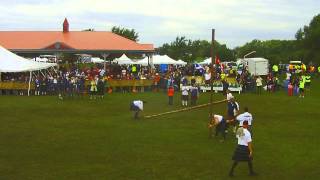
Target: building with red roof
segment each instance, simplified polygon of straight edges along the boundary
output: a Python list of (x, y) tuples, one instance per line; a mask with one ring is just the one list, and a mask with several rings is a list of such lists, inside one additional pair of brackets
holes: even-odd
[(50, 54), (63, 53), (86, 54), (114, 54), (112, 53), (121, 54), (125, 53), (134, 54), (153, 54), (155, 50), (154, 49), (153, 44), (141, 44), (118, 35), (111, 32), (103, 31), (69, 31), (69, 24), (66, 18), (63, 24), (63, 31), (0, 31), (0, 45), (9, 50), (15, 53), (22, 54)]

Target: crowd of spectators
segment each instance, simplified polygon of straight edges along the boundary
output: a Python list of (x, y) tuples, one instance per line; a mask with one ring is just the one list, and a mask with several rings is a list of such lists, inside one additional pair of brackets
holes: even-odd
[[(115, 80), (152, 80), (152, 85), (144, 88), (145, 90), (156, 91), (162, 89), (165, 91), (171, 86), (180, 91), (181, 85), (210, 86), (211, 72), (210, 66), (206, 65), (202, 66), (192, 64), (184, 66), (169, 65), (165, 66), (155, 66), (152, 70), (149, 66), (108, 64), (105, 69), (103, 64), (88, 65), (70, 64), (62, 64), (56, 69), (50, 69), (43, 71), (33, 72), (31, 82), (33, 86), (31, 95), (59, 95), (59, 97), (79, 97), (89, 93), (91, 98), (103, 97), (104, 93), (117, 91), (122, 92), (130, 92), (141, 88), (130, 87), (126, 86), (120, 87), (113, 87), (109, 86), (108, 81)], [(231, 67), (227, 67), (214, 65), (214, 84), (216, 81), (218, 86), (223, 86), (225, 90), (230, 86), (242, 86), (242, 92), (247, 92), (254, 91), (257, 85), (257, 79), (261, 77), (255, 77), (250, 74), (246, 68), (240, 71)], [(25, 84), (29, 83), (29, 73), (1, 73), (1, 82), (13, 82)], [(271, 69), (271, 73), (267, 76), (263, 82), (266, 86), (268, 91), (273, 92), (279, 88), (281, 84), (277, 75)], [(1, 94), (12, 94), (27, 95), (27, 88), (2, 88)]]

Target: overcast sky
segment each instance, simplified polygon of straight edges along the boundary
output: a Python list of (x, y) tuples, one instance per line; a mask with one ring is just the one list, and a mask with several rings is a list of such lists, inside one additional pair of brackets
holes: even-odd
[(300, 27), (307, 25), (314, 16), (320, 13), (320, 0), (39, 0), (0, 0), (0, 31), (13, 30), (62, 30), (62, 23), (65, 17), (69, 19), (70, 30), (80, 30), (92, 28), (98, 31), (110, 31), (112, 26), (119, 26), (135, 29), (139, 34), (140, 42), (145, 43), (153, 43), (156, 47), (160, 46), (164, 43), (173, 41), (178, 36), (185, 36), (194, 40), (199, 39), (211, 40), (211, 29), (216, 28), (216, 38), (219, 42), (224, 43), (231, 48), (242, 45), (254, 39), (266, 40), (271, 39), (293, 39), (296, 32)]

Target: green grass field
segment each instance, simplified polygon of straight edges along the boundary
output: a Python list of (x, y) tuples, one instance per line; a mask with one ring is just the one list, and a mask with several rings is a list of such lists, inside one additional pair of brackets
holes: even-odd
[[(129, 101), (136, 99), (146, 100), (144, 115), (148, 115), (181, 108), (180, 103), (180, 95), (176, 94), (173, 108), (167, 105), (167, 96), (163, 93), (149, 93), (129, 94), (114, 93), (106, 95), (105, 99), (93, 101), (88, 99), (59, 101), (56, 97), (26, 97), (0, 96), (0, 179), (106, 179), (229, 179), (228, 172), (232, 163), (231, 157), (236, 145), (236, 140), (233, 135), (228, 134), (227, 141), (222, 143), (217, 139), (208, 139), (207, 125), (209, 108), (199, 109), (150, 119), (132, 120), (132, 114), (129, 110)], [(288, 97), (285, 92), (278, 92), (274, 94), (265, 93), (260, 96), (253, 94), (242, 94), (236, 96), (242, 110), (247, 105), (254, 116), (254, 168), (260, 175), (250, 179), (320, 179), (319, 161), (320, 157), (320, 141), (318, 135), (320, 127), (320, 112), (319, 107), (320, 88), (319, 81), (313, 81), (312, 89), (304, 99), (296, 97)], [(236, 169), (234, 179), (249, 179), (247, 164), (242, 162)], [(214, 105), (214, 112), (221, 114), (226, 114), (226, 104)], [(208, 92), (200, 95), (199, 104), (207, 103), (210, 96)], [(223, 96), (215, 93), (214, 100), (222, 100)]]

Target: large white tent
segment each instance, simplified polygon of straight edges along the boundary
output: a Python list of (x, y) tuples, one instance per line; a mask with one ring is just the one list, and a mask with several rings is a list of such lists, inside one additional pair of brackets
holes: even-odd
[[(173, 59), (166, 55), (160, 56), (162, 55), (156, 55), (152, 57), (152, 60), (153, 64), (158, 64), (156, 65), (163, 64), (169, 64), (176, 65), (181, 63)], [(147, 64), (148, 66), (148, 57), (145, 57), (145, 58), (139, 61), (138, 60), (138, 64), (146, 66)], [(149, 63), (151, 64), (151, 59)]]
[(29, 60), (19, 56), (0, 46), (0, 73), (3, 72), (30, 72), (28, 94), (29, 96), (30, 90), (30, 85), (31, 81), (32, 71), (36, 71), (53, 67), (57, 65), (56, 63), (48, 63), (38, 62), (31, 60)]
[(48, 69), (46, 68), (52, 67), (58, 65), (55, 63), (48, 63), (38, 62), (26, 59), (15, 54), (0, 46), (0, 72), (26, 72), (35, 71), (43, 69)]

